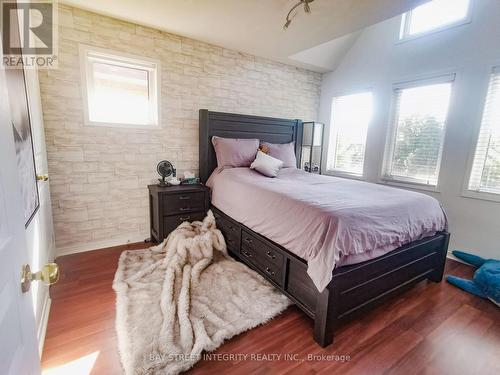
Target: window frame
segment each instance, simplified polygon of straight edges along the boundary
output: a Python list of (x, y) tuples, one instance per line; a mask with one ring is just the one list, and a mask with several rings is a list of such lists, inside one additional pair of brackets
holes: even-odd
[[(444, 146), (446, 138), (449, 119), (452, 109), (454, 94), (454, 87), (457, 80), (457, 72), (447, 72), (440, 74), (397, 81), (392, 84), (391, 104), (385, 144), (382, 165), (379, 175), (378, 182), (384, 184), (439, 193), (440, 191), (441, 175)], [(443, 136), (441, 140), (439, 155), (437, 166), (437, 181), (435, 185), (423, 183), (421, 180), (403, 177), (395, 178), (386, 174), (392, 161), (395, 148), (395, 138), (397, 133), (397, 129), (399, 114), (395, 112), (398, 107), (396, 91), (399, 90), (439, 84), (445, 83), (451, 83), (452, 87), (447, 115), (443, 125)]]
[[(161, 127), (161, 64), (159, 60), (140, 56), (133, 55), (117, 51), (86, 45), (80, 44), (79, 49), (80, 66), (82, 95), (84, 114), (84, 126), (114, 127), (123, 128), (148, 129), (157, 129)], [(123, 66), (140, 67), (148, 71), (148, 85), (149, 95), (153, 97), (150, 104), (150, 111), (153, 115), (152, 121), (144, 124), (113, 122), (94, 121), (90, 120), (89, 96), (89, 92), (93, 86), (92, 73), (89, 54), (96, 58), (102, 58), (111, 62), (116, 61), (118, 66)]]
[[(326, 161), (323, 174), (331, 176), (345, 178), (361, 180), (365, 180), (366, 178), (365, 164), (366, 156), (366, 148), (368, 141), (368, 129), (372, 124), (375, 116), (374, 93), (373, 87), (367, 87), (362, 89), (338, 93), (331, 96), (330, 105), (330, 119), (327, 130), (328, 138), (324, 140), (326, 141), (327, 147), (325, 147), (325, 159)], [(328, 160), (330, 149), (330, 141), (332, 132), (333, 118), (333, 103), (335, 98), (339, 97), (355, 95), (365, 93), (370, 93), (372, 97), (372, 118), (369, 122), (367, 131), (363, 161), (363, 169), (361, 174), (333, 169), (328, 169)]]
[(423, 37), (436, 33), (438, 33), (454, 28), (466, 25), (472, 23), (472, 16), (474, 5), (474, 0), (469, 0), (469, 5), (467, 11), (467, 15), (464, 19), (460, 20), (431, 29), (430, 30), (415, 34), (409, 34), (409, 28), (411, 24), (411, 18), (412, 12), (415, 8), (407, 12), (403, 13), (401, 17), (400, 30), (398, 39), (397, 43), (402, 43)]
[(469, 189), (470, 178), (471, 178), (473, 166), (482, 126), (486, 105), (488, 99), (489, 87), (491, 80), (491, 76), (494, 70), (498, 70), (500, 75), (500, 60), (496, 60), (488, 64), (483, 74), (484, 78), (482, 86), (482, 92), (480, 102), (480, 108), (477, 112), (477, 117), (473, 131), (473, 135), (471, 137), (467, 162), (466, 172), (464, 176), (461, 196), (465, 198), (477, 199), (482, 200), (496, 202), (500, 202), (500, 193), (492, 193), (490, 192), (473, 190)]

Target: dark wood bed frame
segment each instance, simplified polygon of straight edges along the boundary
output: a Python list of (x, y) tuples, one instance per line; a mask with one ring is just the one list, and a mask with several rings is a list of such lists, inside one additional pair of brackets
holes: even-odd
[[(314, 340), (324, 348), (333, 342), (334, 331), (339, 321), (371, 308), (386, 299), (426, 279), (437, 282), (442, 280), (450, 233), (441, 232), (432, 237), (413, 242), (377, 258), (358, 264), (336, 268), (333, 272), (333, 279), (321, 294), (316, 288), (307, 274), (307, 262), (286, 249), (253, 231), (212, 206), (218, 225), (225, 237), (229, 251), (236, 258), (256, 270), (287, 296), (308, 315), (314, 319)], [(295, 140), (298, 166), (300, 164), (302, 129), (302, 121), (214, 112), (200, 109), (199, 146), (200, 178), (204, 184), (217, 165), (214, 149), (211, 142), (212, 136), (231, 138), (254, 138), (273, 143), (287, 143)]]

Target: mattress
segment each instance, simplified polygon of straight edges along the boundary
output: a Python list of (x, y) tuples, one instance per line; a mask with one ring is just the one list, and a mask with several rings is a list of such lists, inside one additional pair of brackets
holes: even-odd
[(212, 190), (211, 199), (213, 205), (237, 221), (287, 249), (307, 262), (309, 275), (320, 292), (331, 282), (333, 269), (337, 266), (360, 262), (380, 256), (408, 243), (430, 236), (447, 229), (446, 216), (438, 201), (430, 196), (415, 192), (361, 181), (311, 174), (295, 168), (282, 169), (276, 178), (266, 177), (248, 168), (231, 168), (214, 171), (207, 183)]

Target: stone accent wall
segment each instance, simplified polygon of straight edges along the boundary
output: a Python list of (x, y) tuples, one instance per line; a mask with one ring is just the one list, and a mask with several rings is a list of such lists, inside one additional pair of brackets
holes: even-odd
[[(210, 110), (310, 120), (316, 120), (319, 103), (321, 74), (264, 59), (67, 6), (59, 5), (59, 69), (40, 71), (40, 78), (56, 238), (59, 254), (140, 240), (149, 236), (148, 198), (146, 186), (157, 179), (155, 167), (158, 161), (166, 159), (172, 162), (180, 174), (185, 170), (198, 171), (198, 110), (203, 107)], [(84, 126), (79, 55), (79, 44), (85, 44), (134, 55), (161, 60), (161, 128), (153, 130)]]

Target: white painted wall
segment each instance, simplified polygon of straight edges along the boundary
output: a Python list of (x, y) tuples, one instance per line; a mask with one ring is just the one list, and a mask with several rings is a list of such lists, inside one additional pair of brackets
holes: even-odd
[(468, 160), (473, 149), (480, 123), (491, 67), (500, 64), (500, 0), (474, 0), (471, 23), (401, 43), (398, 42), (401, 17), (394, 18), (368, 28), (361, 35), (335, 71), (324, 75), (320, 103), (319, 119), (327, 125), (326, 135), (329, 131), (332, 98), (336, 96), (371, 89), (375, 99), (375, 113), (368, 135), (365, 163), (365, 180), (377, 183), (382, 164), (387, 131), (389, 125), (393, 83), (444, 73), (453, 72), (457, 74), (447, 127), (438, 193), (422, 192), (436, 197), (444, 206), (450, 221), (451, 242), (450, 249), (460, 248), (486, 256), (500, 258), (500, 203), (463, 197), (463, 184), (467, 179)]

